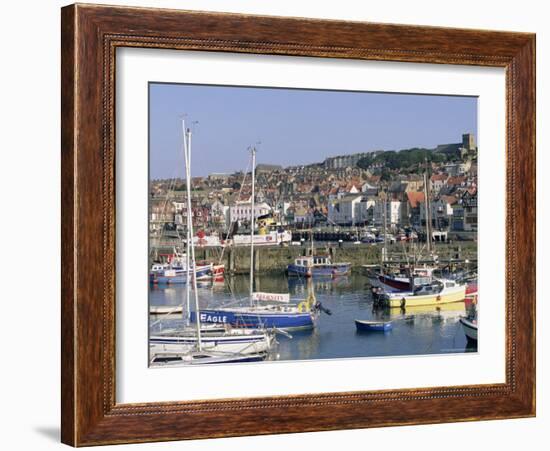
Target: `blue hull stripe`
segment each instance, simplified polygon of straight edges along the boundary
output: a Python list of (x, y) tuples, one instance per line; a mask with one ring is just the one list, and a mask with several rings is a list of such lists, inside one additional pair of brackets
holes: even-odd
[[(291, 328), (313, 327), (313, 320), (310, 313), (282, 314), (242, 313), (223, 310), (207, 309), (201, 309), (200, 314), (201, 322), (208, 323), (216, 323), (229, 324), (242, 327)], [(195, 313), (191, 312), (191, 320), (194, 321)]]

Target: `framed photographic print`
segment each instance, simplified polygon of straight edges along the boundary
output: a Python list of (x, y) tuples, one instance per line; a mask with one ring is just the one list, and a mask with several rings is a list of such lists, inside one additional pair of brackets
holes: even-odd
[(75, 446), (310, 431), (534, 416), (535, 407), (535, 39), (533, 34), (88, 5), (62, 8), (62, 442)]

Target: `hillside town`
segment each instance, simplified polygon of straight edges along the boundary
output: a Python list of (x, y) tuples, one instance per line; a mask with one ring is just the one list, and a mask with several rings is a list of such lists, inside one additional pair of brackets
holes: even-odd
[[(412, 230), (425, 233), (426, 217), (431, 217), (433, 234), (442, 233), (473, 240), (477, 229), (477, 147), (474, 134), (465, 133), (460, 142), (440, 145), (432, 149), (407, 149), (399, 151), (378, 151), (332, 156), (321, 162), (306, 165), (285, 167), (271, 164), (257, 164), (255, 218), (268, 216), (279, 226), (294, 230), (315, 227), (337, 227), (341, 229), (365, 227), (377, 228), (386, 227), (388, 231)], [(249, 228), (251, 184), (250, 174), (236, 173), (212, 173), (205, 177), (192, 177), (192, 213), (195, 230), (207, 235), (213, 233), (227, 234), (230, 229)], [(184, 226), (187, 213), (185, 184), (183, 179), (150, 181), (150, 236), (160, 236), (164, 230), (175, 230)], [(429, 195), (430, 215), (426, 214), (426, 195)]]
[[(150, 365), (158, 367), (303, 358), (325, 358), (320, 345), (313, 342), (310, 330), (325, 330), (326, 340), (338, 348), (338, 356), (366, 354), (362, 335), (385, 334), (398, 327), (402, 331), (395, 336), (402, 354), (425, 353), (441, 330), (442, 311), (448, 309), (450, 329), (442, 334), (455, 337), (457, 326), (464, 330), (462, 341), (444, 345), (444, 337), (433, 352), (469, 352), (477, 350), (477, 149), (474, 134), (463, 134), (461, 142), (439, 145), (432, 149), (419, 148), (384, 150), (329, 156), (321, 162), (289, 167), (257, 162), (257, 147), (249, 147), (251, 171), (226, 174), (212, 173), (204, 177), (191, 177), (191, 130), (184, 128), (185, 179), (151, 181), (149, 270), (151, 330), (149, 342)], [(355, 350), (341, 332), (355, 324)], [(307, 331), (296, 338), (287, 331)], [(182, 314), (179, 324), (169, 316)], [(373, 355), (386, 354), (382, 345)], [(398, 338), (403, 332), (410, 334), (405, 341)], [(201, 304), (199, 296), (210, 298)], [(195, 302), (191, 307), (191, 291)]]

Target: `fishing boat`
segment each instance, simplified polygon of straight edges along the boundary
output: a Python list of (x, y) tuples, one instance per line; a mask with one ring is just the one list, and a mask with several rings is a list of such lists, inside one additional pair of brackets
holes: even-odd
[(405, 317), (413, 316), (420, 317), (432, 317), (437, 316), (449, 320), (456, 321), (460, 316), (464, 314), (465, 308), (465, 301), (459, 301), (450, 303), (429, 305), (407, 306), (405, 313), (400, 309), (396, 308), (388, 309), (386, 313), (393, 320), (401, 319)]
[(308, 277), (336, 277), (348, 275), (350, 273), (351, 263), (348, 262), (332, 263), (330, 255), (318, 255), (315, 250), (313, 238), (313, 230), (309, 230), (310, 244), (309, 255), (299, 257), (294, 260), (294, 263), (287, 266), (287, 273), (289, 276)]
[[(397, 271), (391, 271), (385, 272), (377, 268), (364, 266), (367, 268), (367, 275), (369, 282), (372, 286), (381, 288), (388, 292), (410, 291), (411, 287), (411, 277), (406, 273), (404, 269)], [(433, 271), (436, 269), (432, 267), (416, 267), (412, 269), (412, 287), (432, 283), (433, 279)]]
[(463, 301), (465, 298), (466, 286), (455, 281), (447, 279), (440, 279), (431, 284), (418, 286), (412, 291), (406, 292), (386, 293), (381, 296), (381, 300), (386, 303), (389, 307), (398, 307), (402, 308), (419, 306), (436, 305)]
[[(188, 279), (187, 275), (188, 273), (186, 269), (181, 267), (171, 267), (173, 268), (166, 269), (161, 272), (151, 273), (150, 278), (150, 282), (156, 284), (186, 284)], [(190, 277), (193, 278), (193, 272), (195, 277), (195, 279), (199, 281), (210, 280), (213, 276), (213, 265), (212, 263), (204, 265), (197, 265), (194, 271), (190, 268)]]
[(249, 305), (241, 306), (225, 306), (201, 309), (199, 316), (199, 321), (227, 324), (243, 327), (264, 328), (282, 330), (289, 330), (308, 329), (313, 327), (318, 304), (312, 294), (307, 299), (294, 303), (290, 303), (290, 297), (288, 293), (266, 293), (254, 291), (254, 259), (255, 233), (255, 180), (256, 150), (253, 146), (250, 150), (252, 159), (251, 199), (250, 218), (251, 229), (249, 238), (250, 252), (250, 260)]
[[(225, 363), (262, 360), (266, 358), (267, 353), (275, 342), (274, 332), (263, 329), (256, 329), (252, 330), (221, 327), (217, 325), (203, 325), (200, 320), (201, 316), (197, 286), (197, 277), (192, 276), (192, 268), (196, 268), (195, 248), (191, 238), (193, 234), (193, 228), (191, 202), (191, 173), (190, 169), (191, 153), (191, 133), (189, 128), (184, 137), (184, 152), (186, 165), (187, 200), (187, 249), (185, 267), (185, 279), (193, 283), (187, 283), (186, 290), (186, 307), (185, 327), (179, 330), (172, 330), (150, 336), (150, 352), (152, 365), (174, 364), (183, 365)], [(194, 327), (191, 327), (191, 317), (190, 300), (191, 284), (193, 288), (195, 309)]]
[(391, 322), (376, 321), (358, 320), (356, 318), (355, 323), (357, 331), (362, 332), (379, 331), (386, 332), (392, 330), (393, 326)]
[(332, 263), (330, 256), (314, 255), (297, 257), (293, 264), (288, 264), (287, 271), (289, 276), (312, 277), (333, 277), (344, 276), (350, 273), (351, 263), (347, 262), (339, 263)]

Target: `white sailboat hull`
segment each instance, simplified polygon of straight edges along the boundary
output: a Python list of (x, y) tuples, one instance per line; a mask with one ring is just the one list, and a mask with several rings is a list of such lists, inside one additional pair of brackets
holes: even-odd
[[(265, 352), (269, 351), (273, 344), (274, 340), (270, 334), (265, 333), (255, 333), (253, 334), (226, 334), (215, 336), (210, 336), (206, 335), (201, 337), (201, 348), (205, 351), (211, 351), (229, 353), (249, 354)], [(174, 334), (172, 335), (158, 335), (150, 337), (150, 351), (151, 355), (166, 353), (187, 353), (197, 348), (198, 344), (197, 336), (189, 334), (181, 335)]]

